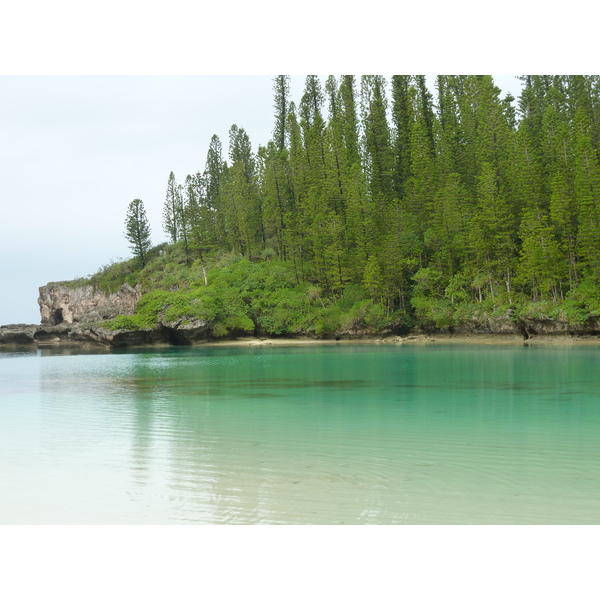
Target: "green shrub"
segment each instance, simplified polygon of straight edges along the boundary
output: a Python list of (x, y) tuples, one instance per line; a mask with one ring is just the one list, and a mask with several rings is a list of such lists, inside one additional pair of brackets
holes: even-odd
[[(169, 245), (165, 244), (152, 249), (152, 258), (144, 269), (140, 269), (134, 260), (108, 265), (91, 278), (95, 286), (104, 291), (116, 291), (123, 283), (140, 284), (143, 294), (137, 304), (135, 315), (118, 317), (103, 324), (114, 329), (135, 329), (156, 327), (159, 322), (179, 322), (199, 319), (210, 323), (216, 338), (242, 333), (251, 333), (255, 328), (269, 335), (290, 335), (313, 333), (319, 336), (329, 336), (342, 329), (350, 330), (354, 329), (374, 332), (398, 319), (398, 315), (391, 316), (384, 307), (368, 297), (366, 290), (360, 285), (346, 285), (339, 298), (324, 294), (318, 285), (308, 282), (298, 284), (297, 275), (292, 265), (276, 260), (268, 253), (269, 261), (251, 262), (233, 253), (222, 254), (200, 260), (186, 257), (182, 244)], [(204, 269), (207, 273), (209, 285), (205, 286)], [(403, 313), (401, 319), (408, 319), (407, 315)]]
[(340, 308), (344, 310), (349, 310), (358, 303), (363, 300), (367, 299), (367, 293), (365, 289), (359, 285), (353, 284), (345, 287), (342, 293), (342, 297), (339, 303)]
[(600, 283), (596, 277), (590, 277), (581, 281), (578, 286), (569, 291), (562, 307), (565, 318), (571, 323), (583, 323), (591, 316), (600, 316)]
[(314, 331), (317, 336), (320, 337), (328, 336), (333, 334), (341, 328), (343, 313), (341, 309), (338, 305), (331, 305), (317, 311), (314, 323), (315, 327)]

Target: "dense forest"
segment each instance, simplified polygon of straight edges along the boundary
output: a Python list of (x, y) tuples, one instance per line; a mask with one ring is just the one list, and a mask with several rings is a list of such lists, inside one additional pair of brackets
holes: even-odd
[[(247, 131), (236, 125), (230, 127), (227, 158), (217, 135), (211, 139), (204, 171), (188, 175), (178, 183), (173, 173), (168, 177), (163, 226), (170, 244), (150, 250), (148, 225), (141, 200), (130, 203), (125, 230), (136, 258), (124, 267), (94, 275), (96, 282), (121, 277), (144, 282), (146, 292), (155, 292), (145, 305), (166, 303), (166, 293), (185, 295), (188, 309), (209, 288), (230, 273), (228, 286), (247, 291), (246, 305), (255, 307), (243, 313), (269, 333), (291, 333), (311, 328), (289, 316), (304, 302), (322, 312), (312, 316), (313, 330), (334, 331), (352, 309), (375, 328), (392, 324), (449, 327), (476, 314), (527, 313), (580, 322), (600, 311), (600, 76), (523, 76), (520, 98), (502, 97), (491, 76), (437, 76), (433, 94), (423, 76), (396, 75), (388, 81), (382, 76), (307, 77), (299, 106), (290, 100), (289, 76), (275, 77), (273, 138), (254, 153)], [(254, 277), (264, 281), (253, 296), (245, 283)], [(270, 272), (271, 289), (264, 287)]]

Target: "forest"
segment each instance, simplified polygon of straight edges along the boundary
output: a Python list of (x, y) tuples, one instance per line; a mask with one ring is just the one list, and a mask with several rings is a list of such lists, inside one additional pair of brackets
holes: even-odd
[[(167, 302), (165, 294), (179, 294), (182, 315), (209, 294), (210, 286), (246, 290), (245, 303), (236, 322), (250, 331), (248, 318), (268, 333), (291, 333), (308, 330), (330, 332), (340, 328), (348, 314), (376, 329), (386, 326), (450, 327), (477, 314), (535, 315), (581, 323), (600, 310), (600, 76), (522, 75), (520, 98), (502, 97), (491, 76), (436, 76), (434, 94), (422, 75), (321, 77), (308, 75), (298, 107), (290, 99), (289, 76), (280, 75), (273, 79), (273, 137), (255, 152), (244, 128), (231, 125), (226, 158), (220, 138), (212, 136), (204, 169), (177, 181), (173, 172), (168, 177), (162, 224), (170, 243), (152, 250), (143, 202), (137, 198), (129, 205), (125, 233), (135, 257), (124, 265), (109, 267), (91, 278), (99, 285), (119, 280), (142, 283), (150, 296), (141, 308)], [(315, 307), (310, 315), (301, 306)]]

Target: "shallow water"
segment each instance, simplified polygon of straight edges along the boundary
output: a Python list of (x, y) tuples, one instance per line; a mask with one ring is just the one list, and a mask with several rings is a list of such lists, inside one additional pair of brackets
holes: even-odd
[(233, 523), (379, 523), (383, 524), (600, 523), (600, 348), (453, 345), (381, 346), (356, 344), (301, 347), (183, 348), (98, 354), (0, 353), (0, 523), (36, 524)]

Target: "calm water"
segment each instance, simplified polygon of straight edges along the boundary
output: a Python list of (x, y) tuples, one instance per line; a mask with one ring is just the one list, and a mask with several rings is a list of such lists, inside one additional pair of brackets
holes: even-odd
[(600, 523), (600, 347), (557, 348), (433, 344), (425, 346), (328, 345), (308, 347), (202, 348), (73, 355), (22, 353), (0, 353), (0, 523), (34, 524), (237, 523), (379, 523), (383, 524)]

